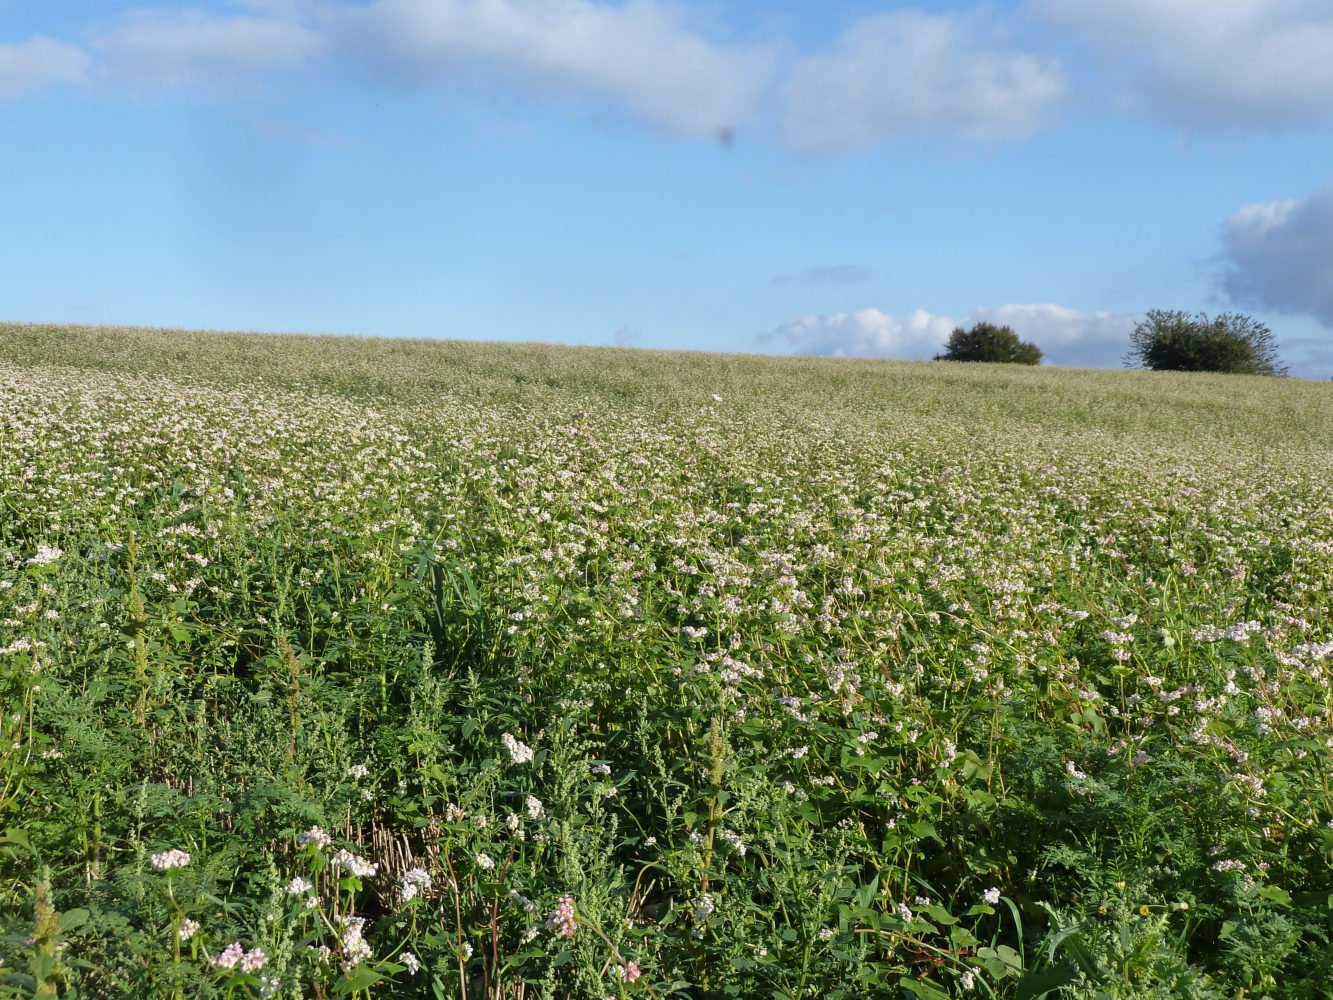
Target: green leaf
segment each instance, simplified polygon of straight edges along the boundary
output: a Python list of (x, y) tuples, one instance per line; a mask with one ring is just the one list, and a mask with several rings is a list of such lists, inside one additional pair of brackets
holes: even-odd
[(997, 978), (1002, 978), (1021, 975), (1023, 970), (1022, 959), (1014, 949), (1006, 945), (1001, 945), (993, 948), (985, 947), (978, 950), (977, 955), (990, 973)]
[(85, 924), (89, 918), (89, 911), (85, 909), (72, 909), (62, 914), (59, 923), (59, 927), (61, 934), (66, 933)]
[(1279, 886), (1270, 885), (1266, 885), (1256, 891), (1258, 896), (1283, 906), (1289, 906), (1292, 900), (1291, 895), (1284, 889)]
[(949, 993), (941, 985), (928, 980), (912, 979), (904, 979), (899, 982), (899, 986), (906, 992), (927, 1000), (950, 1000)]
[(944, 908), (938, 905), (931, 904), (918, 907), (919, 912), (927, 914), (936, 923), (947, 926), (951, 926), (958, 923), (958, 919), (954, 917)]
[(943, 846), (944, 842), (940, 837), (935, 827), (932, 823), (922, 821), (922, 822), (913, 823), (910, 828), (911, 832), (919, 839), (932, 839)]
[(53, 955), (39, 953), (32, 957), (29, 966), (33, 976), (40, 982), (48, 980), (54, 970), (55, 964), (55, 959)]
[(361, 964), (352, 973), (342, 978), (337, 984), (335, 990), (340, 995), (347, 995), (366, 990), (373, 985), (385, 978), (379, 971), (369, 965)]
[(1030, 971), (1023, 976), (1016, 986), (1016, 995), (1019, 1000), (1039, 1000), (1052, 992), (1077, 980), (1079, 974), (1077, 969), (1070, 966), (1062, 966), (1054, 968)]

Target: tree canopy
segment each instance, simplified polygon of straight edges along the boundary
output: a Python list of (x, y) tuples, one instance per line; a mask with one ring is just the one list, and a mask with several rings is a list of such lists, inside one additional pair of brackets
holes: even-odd
[(1040, 364), (1042, 351), (1033, 344), (1021, 340), (1012, 328), (981, 321), (967, 331), (960, 327), (953, 330), (943, 353), (936, 356), (935, 360), (974, 362), (1011, 363), (1033, 365)]
[(1131, 348), (1125, 360), (1127, 365), (1155, 370), (1271, 375), (1285, 375), (1287, 370), (1280, 360), (1271, 332), (1266, 325), (1244, 314), (1225, 313), (1210, 317), (1204, 311), (1194, 315), (1179, 310), (1150, 310), (1144, 320), (1137, 324), (1131, 335)]

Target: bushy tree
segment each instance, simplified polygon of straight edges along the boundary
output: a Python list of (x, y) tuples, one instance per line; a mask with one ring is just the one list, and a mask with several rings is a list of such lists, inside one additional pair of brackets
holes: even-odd
[(1131, 348), (1125, 360), (1129, 366), (1161, 370), (1270, 375), (1285, 375), (1288, 371), (1279, 358), (1271, 332), (1266, 325), (1246, 315), (1225, 313), (1212, 317), (1203, 312), (1194, 315), (1178, 310), (1150, 310), (1144, 320), (1137, 324), (1131, 335)]
[(1040, 363), (1042, 352), (1033, 344), (1021, 341), (1012, 328), (981, 321), (966, 331), (960, 327), (953, 330), (944, 352), (936, 356), (935, 360), (974, 362), (993, 362), (1035, 365)]

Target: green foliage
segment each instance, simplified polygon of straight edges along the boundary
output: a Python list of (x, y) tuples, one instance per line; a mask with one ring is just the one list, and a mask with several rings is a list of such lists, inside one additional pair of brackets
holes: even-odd
[(1014, 368), (630, 355), (538, 348), (16, 328), (0, 347), (0, 996), (616, 998), (621, 997), (914, 997), (1093, 998), (1318, 996), (1333, 960), (1328, 669), (1333, 658), (1330, 386), (1257, 379), (1223, 395), (1218, 379)]
[(985, 322), (975, 324), (969, 331), (958, 327), (952, 331), (944, 353), (936, 356), (935, 360), (1003, 363), (1039, 365), (1043, 353), (1032, 343), (1021, 341), (1012, 328)]
[(1137, 324), (1131, 335), (1131, 348), (1125, 364), (1161, 371), (1207, 372), (1280, 376), (1288, 372), (1279, 357), (1271, 332), (1263, 323), (1243, 314), (1225, 313), (1212, 317), (1202, 312), (1194, 316), (1182, 311), (1150, 310), (1144, 320)]

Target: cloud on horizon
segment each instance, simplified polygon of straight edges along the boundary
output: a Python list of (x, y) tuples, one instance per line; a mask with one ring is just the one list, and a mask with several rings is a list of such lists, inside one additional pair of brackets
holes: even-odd
[(785, 342), (798, 353), (834, 357), (865, 357), (916, 360), (929, 358), (939, 351), (955, 324), (949, 319), (919, 309), (903, 319), (874, 308), (867, 308), (856, 312), (798, 316), (774, 330), (760, 336), (761, 343)]
[(1225, 223), (1224, 241), (1229, 267), (1221, 282), (1226, 293), (1236, 303), (1282, 313), (1310, 315), (1333, 331), (1333, 187), (1302, 199), (1287, 199), (1243, 206)]
[(1100, 311), (1086, 312), (1054, 304), (1010, 304), (979, 308), (958, 319), (918, 309), (903, 319), (871, 307), (857, 312), (799, 316), (760, 337), (762, 343), (784, 342), (797, 353), (822, 356), (925, 360), (941, 352), (955, 326), (967, 328), (982, 321), (1011, 326), (1022, 339), (1033, 342), (1042, 349), (1044, 363), (1090, 367), (1119, 367), (1129, 345), (1129, 334), (1136, 322), (1134, 316)]
[(1131, 100), (1185, 127), (1268, 127), (1333, 119), (1333, 7), (1321, 0), (1030, 0), (1028, 8), (1054, 25), (1081, 35), (1103, 56)]
[(783, 114), (781, 133), (798, 150), (821, 153), (846, 153), (906, 134), (937, 133), (984, 141), (1023, 139), (1050, 123), (1067, 96), (1068, 80), (1057, 58), (1012, 50), (976, 17), (956, 14), (931, 15), (914, 9), (869, 15), (844, 32), (831, 52), (798, 58), (782, 92)]

